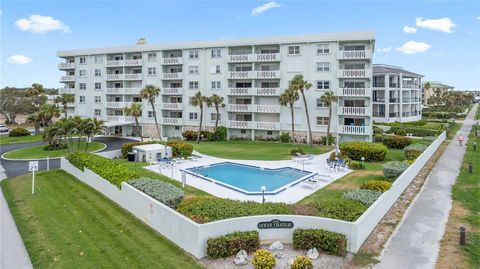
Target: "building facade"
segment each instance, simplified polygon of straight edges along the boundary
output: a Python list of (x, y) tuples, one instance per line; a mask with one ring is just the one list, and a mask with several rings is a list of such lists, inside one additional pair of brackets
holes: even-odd
[[(59, 51), (57, 55), (63, 59), (58, 68), (65, 73), (60, 79), (65, 86), (60, 91), (75, 94), (75, 102), (69, 105), (69, 114), (102, 119), (113, 134), (136, 136), (132, 118), (124, 115), (123, 108), (134, 102), (141, 102), (143, 111), (140, 121), (143, 135), (157, 137), (151, 106), (138, 96), (144, 85), (153, 84), (161, 89), (155, 104), (162, 137), (180, 137), (183, 130), (198, 128), (200, 109), (189, 104), (191, 97), (199, 90), (205, 97), (214, 94), (224, 97), (225, 107), (220, 110), (219, 125), (228, 128), (228, 137), (256, 138), (272, 138), (291, 130), (290, 108), (279, 105), (279, 96), (289, 86), (289, 82), (296, 74), (302, 74), (313, 86), (306, 94), (314, 140), (326, 134), (328, 119), (328, 108), (319, 100), (326, 90), (332, 90), (339, 100), (332, 105), (331, 132), (342, 141), (355, 140), (370, 141), (372, 130), (372, 60), (375, 38), (373, 32), (353, 32), (348, 33), (332, 33), (297, 36), (192, 42), (181, 44), (149, 45), (143, 38), (134, 46)], [(302, 99), (295, 104), (295, 127), (297, 140), (307, 137), (307, 123)], [(204, 124), (208, 130), (213, 128), (216, 117), (215, 108), (205, 108)]]
[[(422, 89), (422, 93), (423, 105), (428, 105), (428, 100), (432, 97), (440, 97), (442, 96), (449, 91), (454, 89), (454, 87), (449, 85), (443, 84), (439, 81), (425, 81), (423, 84)], [(425, 87), (425, 85), (429, 85), (429, 87)]]
[(422, 97), (421, 78), (424, 76), (405, 70), (400, 67), (381, 64), (373, 64), (373, 89), (372, 100), (373, 120), (379, 122), (408, 122), (421, 120), (422, 102)]

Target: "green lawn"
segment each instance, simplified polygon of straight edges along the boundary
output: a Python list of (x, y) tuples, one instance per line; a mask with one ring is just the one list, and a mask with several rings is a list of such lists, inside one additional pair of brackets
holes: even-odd
[(42, 141), (42, 135), (40, 134), (36, 134), (38, 135), (33, 135), (17, 137), (10, 137), (7, 135), (1, 135), (0, 138), (0, 145), (3, 144), (7, 144), (20, 143), (29, 142)]
[(27, 174), (6, 180), (1, 182), (1, 186), (25, 244), (30, 257), (35, 268), (179, 268), (203, 268), (193, 259), (172, 243), (96, 191), (77, 180), (72, 176), (61, 170), (54, 170), (49, 172), (39, 172), (36, 177), (36, 194), (31, 196), (31, 175)]
[(230, 159), (255, 160), (285, 160), (290, 159), (289, 150), (293, 148), (302, 148), (306, 153), (315, 154), (321, 154), (329, 151), (333, 149), (333, 147), (329, 147), (317, 145), (311, 146), (304, 144), (296, 144), (262, 141), (221, 141), (217, 142), (204, 142), (197, 144), (192, 142), (196, 151), (208, 155), (221, 158)]
[[(45, 150), (46, 144), (42, 144), (36, 146), (24, 148), (7, 152), (4, 156), (5, 158), (20, 159), (27, 159), (46, 158), (47, 156), (51, 158), (64, 156), (68, 153), (66, 149), (56, 150)], [(99, 150), (105, 147), (105, 144), (98, 142), (91, 142), (88, 146), (88, 151), (91, 152)], [(85, 151), (86, 144), (83, 140), (78, 148), (78, 143), (74, 142), (72, 145), (70, 151), (73, 152), (79, 151), (79, 147), (81, 152)]]
[[(447, 132), (447, 140), (451, 140), (455, 135), (457, 133), (461, 126), (461, 124), (454, 122), (456, 123), (453, 123), (451, 127)], [(464, 135), (466, 135), (465, 133)]]

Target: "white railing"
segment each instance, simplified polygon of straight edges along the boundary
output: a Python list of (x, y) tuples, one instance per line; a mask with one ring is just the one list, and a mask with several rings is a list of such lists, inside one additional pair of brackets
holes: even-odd
[(230, 128), (248, 129), (251, 129), (252, 125), (252, 122), (250, 121), (229, 121), (229, 124)]
[(167, 80), (181, 80), (183, 77), (183, 73), (179, 72), (175, 73), (162, 73), (162, 79)]
[(75, 90), (75, 88), (60, 88), (60, 93), (73, 94), (74, 94)]
[(342, 95), (345, 96), (366, 96), (366, 89), (364, 88), (343, 88), (342, 91)]
[(168, 125), (180, 125), (182, 120), (182, 118), (163, 118), (163, 124)]
[(271, 122), (257, 122), (257, 129), (262, 130), (278, 130), (279, 128), (279, 123)]
[(339, 128), (339, 132), (343, 133), (344, 134), (353, 134), (366, 135), (370, 135), (369, 130), (372, 129), (368, 126), (358, 126), (344, 125), (340, 125)]
[(125, 60), (125, 66), (139, 66), (143, 64), (143, 60), (141, 59), (131, 59), (129, 60)]
[(135, 122), (134, 117), (126, 116), (117, 116), (107, 115), (107, 121), (118, 122)]
[(229, 62), (250, 62), (252, 61), (251, 54), (243, 54), (239, 55), (230, 55), (228, 59), (229, 59)]
[(125, 80), (142, 80), (142, 75), (141, 73), (139, 74), (125, 74)]
[(280, 95), (280, 89), (278, 88), (257, 88), (257, 95), (264, 95), (273, 96)]
[(183, 88), (163, 88), (162, 90), (162, 94), (165, 95), (182, 95), (183, 93)]
[(237, 112), (248, 112), (251, 105), (243, 104), (231, 104), (228, 106), (230, 111)]
[(107, 94), (127, 94), (136, 95), (140, 93), (142, 89), (140, 88), (107, 88), (106, 91)]
[(341, 111), (343, 115), (366, 115), (366, 108), (364, 107), (340, 107), (342, 111)]
[(124, 78), (124, 74), (107, 74), (107, 80), (123, 80)]
[(123, 108), (127, 106), (125, 102), (107, 102), (107, 108)]
[(112, 61), (107, 61), (106, 63), (107, 67), (123, 66), (125, 65), (125, 62), (122, 60), (110, 60)]
[(58, 66), (59, 69), (74, 69), (75, 67), (75, 63), (59, 63)]
[(267, 54), (256, 54), (256, 58), (255, 56), (256, 61), (261, 61), (259, 62), (268, 61), (280, 61), (280, 54), (278, 53), (269, 53)]
[(62, 76), (61, 79), (61, 81), (75, 81), (75, 76)]
[(280, 78), (280, 72), (278, 71), (257, 71), (256, 74), (256, 78)]
[(182, 64), (183, 62), (183, 58), (181, 57), (173, 57), (171, 58), (163, 58), (163, 64), (166, 65), (171, 65)]
[(357, 50), (353, 51), (339, 51), (339, 53), (338, 58), (343, 59), (362, 59), (369, 58), (370, 56), (370, 51), (362, 50)]
[(338, 76), (340, 77), (353, 78), (366, 77), (367, 73), (365, 69), (340, 69), (339, 72)]
[(230, 95), (253, 95), (252, 92), (252, 88), (230, 88)]
[(229, 77), (233, 79), (253, 79), (254, 77), (253, 72), (251, 71), (231, 71)]
[(180, 103), (163, 103), (162, 105), (162, 109), (167, 110), (182, 110), (182, 104)]
[(277, 105), (257, 105), (256, 108), (257, 106), (256, 112), (265, 113), (279, 113), (280, 111), (280, 107)]

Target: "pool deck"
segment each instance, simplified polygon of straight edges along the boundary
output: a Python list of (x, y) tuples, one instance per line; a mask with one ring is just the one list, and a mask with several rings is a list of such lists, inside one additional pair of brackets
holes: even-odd
[[(146, 169), (172, 178), (180, 182), (182, 181), (182, 173), (179, 169), (185, 169), (193, 167), (208, 165), (221, 162), (231, 162), (267, 168), (273, 168), (290, 167), (318, 173), (319, 182), (315, 186), (311, 184), (302, 182), (283, 191), (274, 195), (265, 195), (266, 202), (276, 202), (295, 203), (307, 196), (315, 192), (336, 180), (346, 175), (352, 171), (348, 169), (333, 172), (329, 170), (325, 160), (330, 156), (330, 152), (314, 156), (313, 160), (304, 163), (291, 160), (269, 161), (245, 160), (235, 160), (218, 158), (195, 152), (193, 154), (200, 157), (195, 161), (189, 160), (185, 160), (180, 163), (175, 163), (173, 169), (169, 168), (164, 169), (159, 165), (154, 165), (143, 167)], [(186, 173), (186, 184), (209, 193), (215, 196), (223, 198), (227, 198), (244, 201), (251, 201), (262, 202), (262, 195), (248, 195), (202, 179)]]

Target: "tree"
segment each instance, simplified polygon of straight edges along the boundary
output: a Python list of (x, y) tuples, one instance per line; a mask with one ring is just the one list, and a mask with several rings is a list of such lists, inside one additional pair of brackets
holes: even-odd
[(291, 82), (291, 86), (296, 90), (300, 92), (302, 96), (303, 101), (305, 108), (306, 117), (308, 129), (308, 134), (309, 138), (308, 143), (309, 141), (310, 146), (313, 146), (313, 139), (309, 117), (308, 107), (305, 95), (305, 91), (309, 90), (312, 86), (312, 84), (305, 80), (304, 79), (303, 75), (295, 75)]
[(67, 120), (73, 123), (73, 126), (75, 126), (75, 133), (76, 133), (78, 137), (77, 144), (77, 150), (81, 149), (80, 148), (80, 144), (82, 137), (85, 133), (85, 131), (87, 127), (87, 121), (79, 116), (75, 116)]
[(201, 132), (203, 119), (203, 113), (204, 103), (206, 103), (207, 99), (204, 95), (203, 97), (200, 91), (199, 91), (192, 97), (191, 101), (191, 105), (194, 105), (192, 106), (197, 107), (197, 105), (200, 109), (200, 118), (199, 127), (197, 135), (197, 139), (196, 144), (200, 143)]
[(155, 100), (157, 96), (158, 96), (160, 92), (160, 88), (157, 87), (153, 85), (146, 85), (142, 90), (140, 93), (140, 97), (147, 100), (151, 105), (153, 113), (156, 128), (160, 139), (161, 139), (161, 134), (157, 119), (157, 116), (155, 108)]
[(279, 96), (279, 101), (281, 105), (286, 106), (290, 108), (291, 116), (291, 124), (292, 138), (294, 145), (295, 143), (294, 116), (294, 104), (298, 99), (299, 101), (299, 95), (297, 91), (291, 85), (289, 88), (285, 90), (286, 91)]
[(213, 95), (207, 98), (206, 99), (207, 106), (210, 107), (214, 106), (215, 107), (216, 115), (215, 127), (214, 128), (215, 137), (217, 140), (217, 132), (219, 117), (219, 108), (222, 107), (222, 108), (225, 107), (224, 100), (224, 98), (215, 94), (213, 94)]
[(138, 117), (141, 117), (142, 113), (142, 107), (140, 103), (131, 103), (133, 104), (129, 107), (125, 107), (124, 109), (124, 113), (128, 116), (130, 116), (134, 117), (136, 125), (137, 133), (140, 137), (142, 142), (143, 142), (143, 137), (141, 133), (140, 125), (139, 124)]
[(337, 101), (338, 97), (334, 95), (333, 91), (329, 90), (328, 89), (320, 98), (321, 102), (328, 106), (329, 112), (327, 128), (326, 146), (327, 146), (330, 144), (329, 142), (331, 122), (332, 114), (332, 104)]
[(62, 104), (63, 108), (63, 110), (65, 118), (67, 118), (67, 107), (68, 103), (70, 103), (74, 102), (74, 94), (63, 93), (63, 94), (57, 97), (56, 96), (55, 103), (59, 104), (58, 103)]
[(86, 119), (86, 128), (84, 129), (84, 133), (87, 137), (87, 141), (85, 149), (85, 153), (86, 152), (88, 151), (88, 147), (90, 140), (90, 138), (93, 138), (98, 134), (105, 130), (106, 128), (104, 124), (104, 121), (95, 118), (91, 119)]
[(36, 112), (34, 113), (29, 115), (26, 120), (26, 123), (33, 123), (34, 125), (35, 130), (35, 134), (38, 134), (40, 131), (40, 124), (42, 121), (40, 115), (40, 113)]
[(35, 109), (30, 98), (26, 97), (24, 90), (13, 88), (5, 88), (0, 91), (0, 112), (6, 119), (6, 124), (16, 124), (16, 118), (18, 114), (25, 114), (34, 113)]
[(40, 107), (39, 112), (41, 116), (43, 126), (46, 127), (50, 125), (53, 121), (51, 120), (55, 117), (59, 117), (60, 116), (60, 112), (58, 108), (55, 105), (45, 104), (41, 106)]
[(41, 105), (40, 96), (41, 95), (45, 93), (45, 91), (43, 87), (43, 85), (37, 83), (33, 83), (31, 87), (27, 90), (27, 95), (33, 97), (33, 101), (36, 106), (40, 106)]

